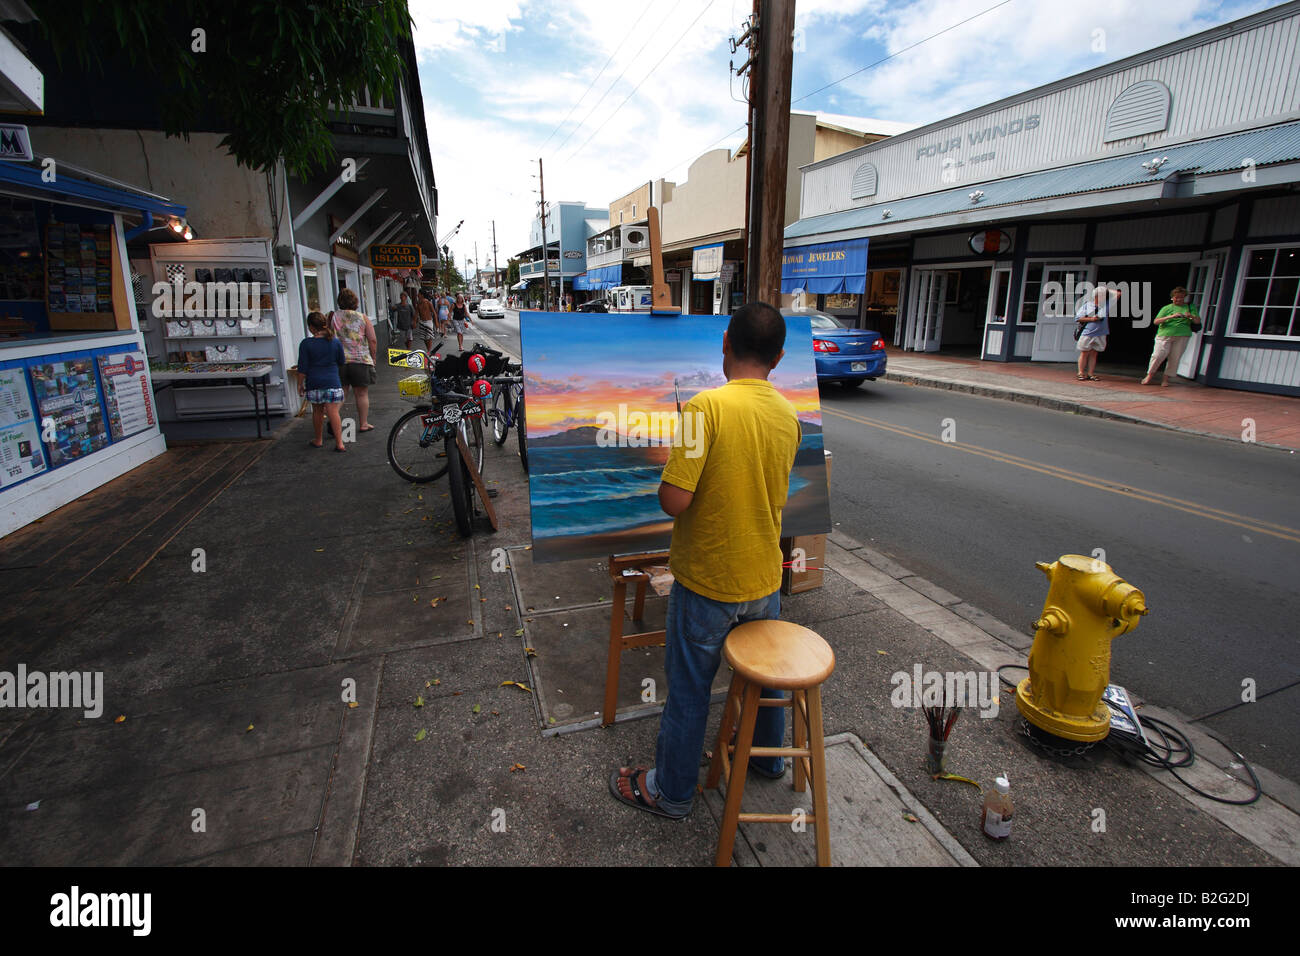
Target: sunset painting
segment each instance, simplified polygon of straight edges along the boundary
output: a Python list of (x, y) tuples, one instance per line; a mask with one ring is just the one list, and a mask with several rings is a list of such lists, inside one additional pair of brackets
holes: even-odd
[[(668, 549), (673, 521), (660, 508), (656, 491), (678, 427), (677, 407), (699, 392), (724, 385), (721, 344), (730, 316), (623, 314), (578, 315), (525, 311), (520, 314), (523, 357), (534, 561), (546, 562)], [(785, 355), (769, 380), (794, 406), (804, 433), (791, 475), (789, 495), (783, 514), (783, 536), (826, 533), (830, 525), (820, 410), (809, 321), (805, 316), (788, 318)], [(690, 427), (683, 429), (682, 440), (689, 448), (693, 440)]]

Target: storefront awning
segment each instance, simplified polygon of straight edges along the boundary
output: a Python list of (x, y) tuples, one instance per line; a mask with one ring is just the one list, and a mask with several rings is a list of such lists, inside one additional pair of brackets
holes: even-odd
[(613, 288), (622, 284), (622, 263), (618, 263), (589, 271), (573, 278), (573, 289), (578, 290), (584, 290), (589, 291)]
[(783, 253), (781, 292), (787, 294), (803, 290), (816, 294), (865, 293), (868, 239), (862, 238), (786, 248)]
[(116, 211), (165, 217), (184, 218), (187, 207), (151, 193), (106, 185), (70, 175), (60, 169), (52, 180), (45, 173), (45, 167), (12, 162), (0, 162), (0, 185), (18, 189), (25, 193), (39, 198), (72, 200), (85, 205)]
[(510, 288), (515, 291), (521, 291), (526, 289), (528, 285), (528, 280), (521, 280), (521, 281), (511, 286)]

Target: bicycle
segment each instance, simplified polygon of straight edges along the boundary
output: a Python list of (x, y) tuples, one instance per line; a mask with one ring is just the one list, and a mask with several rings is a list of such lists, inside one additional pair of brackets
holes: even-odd
[(493, 379), (493, 398), (489, 416), (492, 420), (494, 443), (499, 446), (503, 445), (512, 427), (516, 430), (520, 458), (524, 472), (528, 472), (522, 366), (518, 363), (506, 363), (504, 374)]
[[(468, 353), (439, 359), (436, 355), (440, 342), (434, 348), (434, 360), (421, 350), (408, 353), (405, 365), (427, 372), (430, 397), (418, 407), (404, 414), (394, 423), (388, 438), (388, 459), (395, 472), (407, 481), (423, 484), (437, 480), (449, 469), (442, 415), (429, 416), (446, 405), (470, 399), (469, 384)], [(460, 418), (454, 420), (481, 475), (483, 469), (485, 446), (481, 419), (480, 415)]]

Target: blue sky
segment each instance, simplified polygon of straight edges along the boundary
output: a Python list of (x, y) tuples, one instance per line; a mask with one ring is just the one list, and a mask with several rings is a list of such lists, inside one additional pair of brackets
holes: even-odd
[[(528, 225), (536, 212), (537, 157), (544, 157), (547, 201), (572, 200), (599, 207), (655, 178), (684, 182), (690, 162), (707, 149), (741, 145), (746, 112), (742, 83), (730, 74), (727, 61), (744, 62), (744, 50), (732, 55), (727, 37), (738, 36), (753, 0), (410, 0), (433, 163), (440, 194), (440, 235), (466, 220), (452, 247), (459, 266), (476, 254), (484, 267), (491, 265), (491, 221), (495, 219), (499, 261), (527, 247)], [(877, 131), (897, 131), (891, 124), (922, 125), (1277, 5), (1263, 0), (1088, 0), (910, 0), (797, 0), (792, 108), (878, 120)], [(882, 58), (885, 63), (843, 79)]]

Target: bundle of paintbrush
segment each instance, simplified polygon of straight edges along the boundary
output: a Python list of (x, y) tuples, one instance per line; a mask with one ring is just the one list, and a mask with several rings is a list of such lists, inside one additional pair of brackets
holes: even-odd
[(936, 775), (943, 773), (945, 769), (945, 758), (946, 744), (952, 729), (962, 709), (959, 705), (950, 707), (939, 705), (937, 706), (922, 706), (929, 728), (929, 748), (927, 756), (927, 767), (930, 773)]

